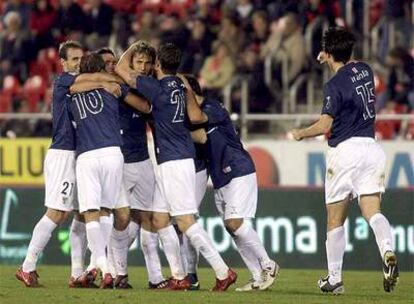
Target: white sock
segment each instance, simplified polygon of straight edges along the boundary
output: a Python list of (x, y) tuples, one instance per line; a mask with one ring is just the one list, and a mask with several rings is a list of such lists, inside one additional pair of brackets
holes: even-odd
[(148, 279), (152, 284), (157, 284), (165, 280), (162, 274), (161, 268), (161, 264), (158, 252), (158, 244), (159, 240), (158, 233), (149, 232), (142, 228), (140, 230), (140, 242), (142, 251), (144, 255), (145, 260), (148, 274)]
[(387, 219), (382, 213), (377, 213), (370, 218), (369, 223), (375, 235), (376, 241), (381, 255), (381, 259), (384, 259), (384, 254), (388, 251), (394, 251), (393, 246), (392, 238), (391, 229), (390, 225)]
[(214, 246), (206, 231), (205, 232), (198, 223), (194, 223), (193, 225), (188, 228), (185, 234), (189, 239), (194, 248), (206, 259), (213, 269), (215, 271), (216, 277), (220, 280), (226, 279), (228, 276), (228, 267)]
[(87, 246), (86, 230), (85, 223), (79, 221), (74, 218), (71, 225), (70, 229), (70, 233), (69, 238), (70, 236), (71, 252), (71, 277), (78, 278), (83, 273), (84, 269), (84, 257), (86, 252)]
[(38, 257), (45, 247), (49, 241), (51, 237), (52, 233), (57, 226), (50, 218), (44, 215), (39, 221), (34, 228), (32, 236), (27, 252), (26, 257), (23, 263), (22, 267), (24, 272), (30, 272), (35, 270)]
[(170, 225), (157, 231), (162, 244), (164, 252), (168, 261), (171, 271), (171, 275), (176, 279), (181, 280), (186, 276), (183, 265), (180, 252), (180, 246), (178, 237), (176, 232), (173, 226)]
[(332, 285), (342, 281), (342, 269), (343, 257), (345, 250), (346, 245), (345, 234), (345, 230), (343, 226), (340, 226), (328, 232), (327, 231), (326, 249), (328, 266), (329, 276), (329, 281)]
[(114, 252), (113, 248), (114, 244), (114, 242), (112, 238), (112, 233), (111, 235), (108, 246), (106, 251), (107, 253), (107, 258), (108, 272), (113, 276), (111, 277), (115, 278), (117, 274), (115, 263)]
[(90, 256), (90, 261), (88, 266), (87, 267), (87, 271), (89, 271), (93, 269), (96, 269), (97, 267), (96, 261), (96, 257), (91, 248), (90, 249), (90, 245), (88, 243), (88, 247), (91, 253)]
[(185, 260), (185, 268), (187, 273), (196, 273), (198, 264), (199, 256), (197, 250), (192, 246), (190, 241), (187, 236), (183, 234), (182, 237), (182, 254)]
[(113, 254), (114, 262), (116, 273), (116, 275), (127, 275), (127, 259), (129, 246), (129, 239), (128, 228), (124, 230), (120, 231), (114, 228), (111, 235), (111, 240), (110, 242), (111, 246), (110, 250)]
[(105, 244), (105, 248), (108, 246), (112, 231), (113, 225), (113, 221), (112, 217), (108, 216), (100, 216), (100, 218), (99, 220), (101, 229), (104, 239)]
[(260, 240), (255, 230), (248, 224), (245, 222), (234, 232), (234, 236), (233, 238), (240, 254), (247, 267), (250, 271), (255, 281), (261, 282), (261, 277), (262, 269), (267, 267), (271, 262), (271, 261), (266, 252), (263, 245)]
[(96, 221), (91, 221), (93, 222), (86, 223), (86, 228), (88, 244), (91, 250), (93, 255), (95, 255), (97, 268), (101, 269), (104, 274), (108, 272), (107, 260), (105, 250), (105, 243), (103, 234), (101, 230), (100, 223)]
[(128, 248), (129, 248), (137, 237), (138, 237), (139, 233), (140, 226), (135, 222), (131, 220), (127, 228), (128, 230), (129, 244)]

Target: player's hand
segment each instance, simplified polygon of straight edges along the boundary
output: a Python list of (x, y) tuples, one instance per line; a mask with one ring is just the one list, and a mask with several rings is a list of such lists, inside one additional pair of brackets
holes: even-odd
[(327, 59), (327, 54), (323, 51), (319, 52), (319, 53), (317, 57), (317, 61), (321, 64), (325, 63)]
[(191, 89), (191, 88), (186, 78), (183, 74), (178, 73), (175, 75), (180, 78), (184, 85), (187, 89)]
[(109, 93), (119, 98), (122, 94), (121, 88), (119, 84), (114, 82), (109, 82), (104, 84), (104, 89)]
[(300, 129), (294, 129), (290, 131), (291, 134), (296, 141), (299, 141), (303, 139), (303, 137), (301, 135)]

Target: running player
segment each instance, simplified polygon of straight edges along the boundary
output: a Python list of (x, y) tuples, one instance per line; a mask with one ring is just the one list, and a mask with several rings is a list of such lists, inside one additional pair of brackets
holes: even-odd
[[(16, 277), (28, 287), (34, 287), (38, 286), (36, 267), (38, 257), (49, 241), (52, 233), (57, 226), (63, 223), (73, 209), (78, 209), (76, 199), (75, 158), (75, 134), (69, 118), (67, 105), (69, 98), (69, 93), (80, 92), (104, 87), (109, 91), (113, 91), (117, 88), (110, 83), (102, 82), (96, 83), (97, 75), (83, 75), (83, 77), (76, 77), (79, 71), (79, 66), (83, 51), (82, 47), (78, 42), (68, 41), (61, 44), (59, 48), (59, 54), (64, 71), (56, 80), (53, 88), (52, 111), (53, 134), (51, 146), (47, 153), (44, 163), (45, 191), (45, 205), (47, 209), (45, 214), (35, 226), (26, 256), (22, 266), (16, 273)], [(83, 247), (74, 245), (72, 249), (72, 276), (70, 282), (75, 280), (83, 271)], [(79, 217), (72, 222), (70, 238), (71, 244), (84, 243), (85, 227)], [(80, 266), (81, 270), (79, 274), (75, 272)]]
[(244, 149), (239, 137), (235, 130), (228, 113), (218, 101), (212, 99), (204, 98), (198, 81), (193, 76), (185, 76), (184, 81), (187, 88), (187, 94), (189, 102), (188, 110), (200, 111), (190, 99), (195, 99), (206, 116), (204, 120), (206, 131), (201, 132), (199, 142), (207, 141), (207, 166), (213, 183), (215, 200), (217, 209), (224, 220), (225, 227), (232, 237), (242, 258), (252, 275), (252, 279), (245, 285), (236, 289), (236, 291), (245, 291), (266, 290), (273, 284), (280, 268), (277, 263), (270, 259), (257, 233), (245, 219), (255, 218), (258, 190), (254, 164), (248, 152)]
[(392, 291), (396, 284), (399, 276), (396, 256), (394, 252), (390, 225), (388, 221), (380, 211), (381, 195), (385, 190), (384, 182), (385, 172), (385, 153), (374, 137), (375, 109), (374, 77), (370, 66), (365, 63), (350, 61), (355, 41), (354, 35), (342, 28), (332, 28), (325, 32), (322, 41), (322, 50), (317, 59), (322, 63), (327, 63), (329, 67), (335, 74), (325, 86), (324, 91), (325, 98), (320, 119), (308, 128), (291, 130), (295, 140), (331, 133), (328, 140), (329, 150), (327, 154), (327, 160), (325, 186), (325, 200), (327, 212), (327, 237), (326, 244), (328, 271), (328, 276), (319, 280), (318, 284), (321, 291), (326, 293), (341, 294), (345, 291), (342, 279), (342, 271), (343, 257), (346, 245), (344, 223), (346, 219), (348, 207), (353, 198), (358, 198), (361, 213), (373, 230), (383, 263), (383, 287), (386, 292)]
[[(186, 115), (186, 105), (185, 90), (181, 80), (176, 76), (176, 72), (181, 62), (181, 53), (177, 47), (171, 44), (161, 45), (157, 55), (155, 71), (158, 79), (142, 76), (138, 76), (130, 69), (129, 64), (134, 44), (125, 52), (116, 66), (116, 72), (132, 87), (136, 87), (138, 91), (152, 103), (155, 126), (155, 136), (156, 154), (160, 178), (157, 182), (154, 200), (154, 205), (165, 217), (154, 217), (153, 223), (159, 233), (165, 249), (165, 239), (173, 246), (175, 253), (175, 262), (169, 261), (174, 278), (170, 282), (170, 288), (175, 289), (188, 289), (190, 284), (182, 266), (178, 237), (172, 233), (164, 239), (160, 233), (166, 226), (171, 226), (168, 213), (175, 219), (180, 230), (190, 239), (191, 243), (207, 260), (215, 271), (217, 280), (213, 291), (223, 291), (236, 281), (237, 276), (235, 272), (228, 268), (213, 245), (208, 235), (196, 221), (194, 216), (197, 212), (195, 193), (195, 174), (194, 161), (195, 153), (190, 134), (184, 123)], [(190, 121), (197, 122), (201, 118), (194, 116), (190, 116)]]

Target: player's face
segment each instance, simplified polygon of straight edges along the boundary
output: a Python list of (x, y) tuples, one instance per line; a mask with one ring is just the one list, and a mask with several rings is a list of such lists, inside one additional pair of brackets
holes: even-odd
[(152, 60), (151, 59), (148, 55), (144, 54), (140, 54), (138, 53), (133, 57), (132, 62), (132, 68), (133, 70), (141, 75), (148, 75), (152, 72), (153, 66)]
[(117, 62), (115, 57), (111, 54), (110, 53), (106, 53), (101, 55), (103, 60), (104, 60), (105, 64), (105, 71), (108, 73), (113, 74), (115, 70), (115, 66)]
[(79, 73), (80, 62), (82, 57), (84, 54), (83, 50), (76, 48), (69, 48), (67, 51), (67, 59), (62, 61), (63, 68), (65, 72), (74, 73)]

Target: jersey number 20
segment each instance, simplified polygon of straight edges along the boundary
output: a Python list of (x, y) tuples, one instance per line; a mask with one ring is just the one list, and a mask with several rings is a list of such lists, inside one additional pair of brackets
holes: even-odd
[(361, 97), (363, 104), (364, 107), (363, 112), (363, 116), (364, 120), (366, 120), (371, 119), (375, 117), (375, 105), (374, 107), (375, 100), (375, 96), (373, 90), (373, 84), (370, 80), (369, 82), (367, 82), (363, 85), (356, 87), (356, 91), (359, 96)]
[(184, 94), (182, 90), (174, 90), (171, 94), (171, 104), (176, 104), (176, 111), (173, 119), (172, 122), (173, 123), (183, 122), (184, 121), (185, 113), (185, 98)]

